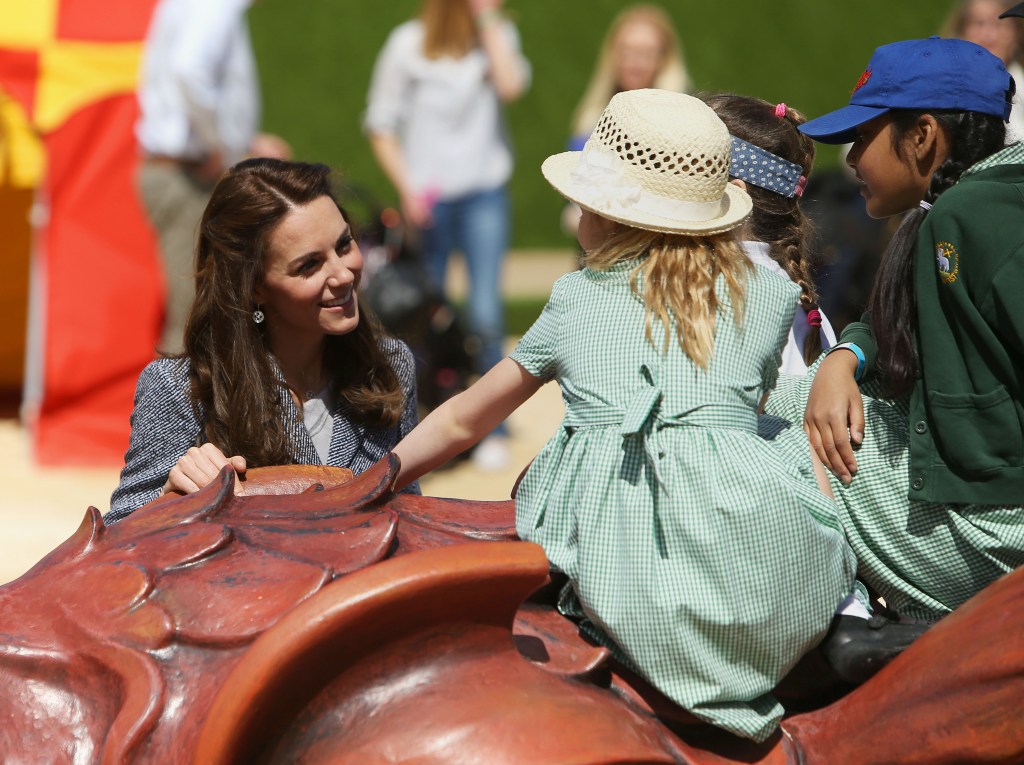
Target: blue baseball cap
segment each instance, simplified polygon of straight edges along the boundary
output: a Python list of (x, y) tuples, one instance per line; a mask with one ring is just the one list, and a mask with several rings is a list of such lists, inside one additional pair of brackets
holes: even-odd
[(964, 40), (931, 38), (896, 42), (876, 48), (868, 65), (853, 89), (849, 105), (803, 124), (798, 129), (813, 139), (825, 144), (844, 144), (855, 140), (857, 127), (893, 109), (937, 109), (978, 112), (1008, 119), (1011, 107), (1010, 94), (1011, 79), (1001, 60), (979, 45)]

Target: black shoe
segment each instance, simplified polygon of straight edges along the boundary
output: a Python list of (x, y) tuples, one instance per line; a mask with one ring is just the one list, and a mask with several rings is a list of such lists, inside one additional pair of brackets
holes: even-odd
[(868, 619), (845, 615), (837, 615), (833, 620), (828, 633), (819, 648), (828, 663), (843, 681), (855, 685), (863, 683), (891, 661), (928, 629), (931, 625), (894, 622), (883, 616), (876, 615)]

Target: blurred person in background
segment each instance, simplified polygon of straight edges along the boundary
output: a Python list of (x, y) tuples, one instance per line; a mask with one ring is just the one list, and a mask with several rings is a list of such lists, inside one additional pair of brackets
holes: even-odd
[(1012, 143), (1024, 139), (1024, 76), (1024, 35), (1020, 21), (1015, 18), (999, 18), (1002, 14), (1015, 5), (1011, 0), (960, 0), (953, 7), (943, 26), (941, 33), (943, 37), (960, 38), (982, 46), (1002, 61), (1015, 82), (1017, 88), (1008, 124), (1007, 143)]
[[(573, 116), (568, 150), (581, 151), (612, 96), (622, 91), (650, 88), (689, 93), (692, 84), (688, 75), (680, 42), (671, 19), (660, 6), (649, 4), (637, 4), (626, 7), (614, 18), (605, 35), (592, 75)], [(575, 239), (581, 212), (578, 206), (571, 202), (563, 209), (562, 226), (566, 234)]]
[(259, 83), (245, 14), (252, 0), (160, 0), (154, 11), (145, 43), (139, 89), (141, 116), (135, 131), (144, 156), (138, 180), (143, 206), (158, 235), (167, 288), (165, 324), (159, 350), (166, 352), (180, 352), (186, 318), (193, 299), (195, 232), (216, 181), (225, 169), (248, 155), (289, 159), (292, 153), (288, 144), (278, 136), (259, 133), (260, 111)]
[[(399, 194), (403, 218), (419, 231), (426, 274), (443, 290), (449, 256), (456, 248), (463, 253), (469, 275), (469, 329), (479, 338), (478, 371), (483, 374), (503, 358), (504, 322), (500, 285), (501, 267), (509, 244), (510, 214), (506, 185), (512, 173), (513, 158), (503, 113), (503, 104), (518, 99), (529, 85), (530, 67), (521, 52), (518, 31), (502, 12), (503, 0), (424, 0), (418, 16), (392, 30), (376, 62), (369, 91), (365, 125), (375, 157)], [(502, 424), (474, 451), (473, 460), (482, 469), (502, 469), (509, 460), (506, 425)]]
[(691, 84), (683, 57), (681, 45), (671, 19), (663, 9), (655, 5), (639, 4), (627, 7), (615, 17), (606, 33), (588, 85), (573, 115), (570, 150), (580, 151), (612, 96), (619, 92), (645, 88), (655, 88), (679, 92), (690, 92)]

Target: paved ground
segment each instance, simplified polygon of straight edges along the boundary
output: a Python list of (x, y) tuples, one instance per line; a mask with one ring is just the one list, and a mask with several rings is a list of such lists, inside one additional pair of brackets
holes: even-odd
[[(26, 434), (17, 421), (0, 419), (0, 529), (0, 584), (16, 578), (75, 531), (90, 504), (103, 512), (107, 511), (110, 494), (117, 482), (119, 467), (96, 469), (70, 469), (38, 468), (30, 459)], [(421, 484), (428, 495), (478, 499), (505, 499), (520, 472), (543, 445), (562, 419), (562, 405), (557, 385), (548, 384), (510, 418), (512, 461), (506, 470), (488, 473), (477, 471), (469, 460), (427, 477)], [(575, 267), (572, 250), (514, 254), (509, 261), (504, 282), (506, 294), (545, 295), (557, 277)], [(461, 269), (454, 268), (450, 288), (454, 295), (464, 294), (465, 280)]]

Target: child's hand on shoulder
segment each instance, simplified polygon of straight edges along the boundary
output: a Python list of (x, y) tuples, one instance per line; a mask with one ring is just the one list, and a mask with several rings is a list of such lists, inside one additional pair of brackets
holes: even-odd
[(854, 353), (831, 353), (821, 363), (813, 381), (804, 416), (804, 428), (809, 438), (811, 447), (825, 466), (835, 474), (845, 485), (849, 485), (858, 468), (853, 450), (863, 441), (864, 419), (863, 406), (859, 387), (854, 377), (858, 361)]

